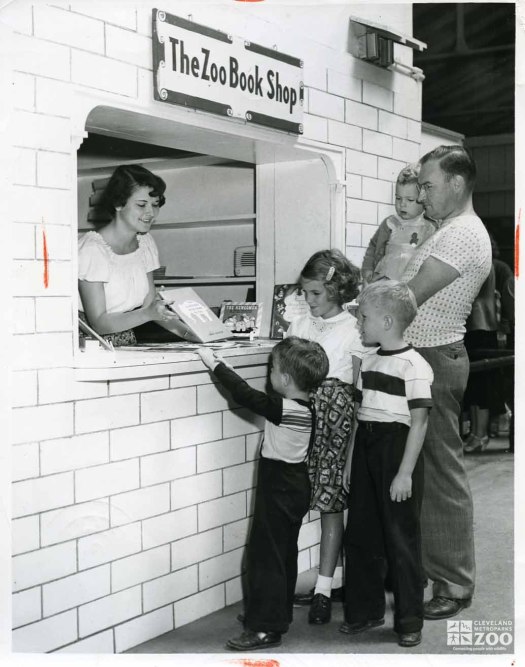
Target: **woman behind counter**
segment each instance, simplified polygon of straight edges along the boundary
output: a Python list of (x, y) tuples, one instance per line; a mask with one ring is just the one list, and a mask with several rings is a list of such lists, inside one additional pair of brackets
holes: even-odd
[(153, 279), (153, 271), (160, 266), (158, 251), (154, 240), (149, 233), (160, 208), (165, 202), (165, 181), (140, 165), (123, 165), (116, 168), (101, 196), (97, 209), (99, 215), (111, 218), (109, 222), (99, 224), (99, 230), (86, 232), (79, 240), (79, 289), (81, 300), (81, 309), (92, 328), (115, 345), (132, 345), (141, 340), (178, 340), (177, 336), (159, 328), (156, 323), (161, 324), (166, 323), (182, 337), (189, 338), (188, 330), (180, 320), (157, 295)]

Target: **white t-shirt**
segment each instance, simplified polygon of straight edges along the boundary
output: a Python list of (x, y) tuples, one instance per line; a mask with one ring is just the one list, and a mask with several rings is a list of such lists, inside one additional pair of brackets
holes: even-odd
[(356, 318), (347, 311), (343, 311), (332, 318), (324, 319), (320, 317), (314, 317), (309, 313), (292, 320), (285, 336), (296, 336), (317, 342), (322, 346), (326, 353), (329, 361), (328, 377), (335, 377), (349, 384), (353, 384), (352, 355), (361, 357), (371, 350), (362, 345), (358, 331)]
[(404, 334), (404, 338), (416, 347), (434, 347), (453, 343), (463, 339), (465, 331), (465, 322), (471, 310), (472, 303), (489, 273), (492, 263), (491, 243), (486, 229), (478, 216), (469, 214), (456, 217), (444, 222), (439, 228), (417, 251), (404, 272), (401, 280), (408, 282), (417, 274), (424, 261), (431, 256), (455, 268), (459, 273), (459, 277), (420, 305), (416, 317)]
[(137, 235), (139, 247), (134, 252), (123, 255), (116, 254), (99, 233), (90, 230), (79, 239), (78, 253), (79, 261), (79, 279), (91, 282), (103, 282), (106, 301), (106, 309), (108, 313), (117, 313), (128, 312), (143, 305), (145, 299), (149, 291), (148, 273), (160, 267), (158, 251), (154, 240), (150, 234)]

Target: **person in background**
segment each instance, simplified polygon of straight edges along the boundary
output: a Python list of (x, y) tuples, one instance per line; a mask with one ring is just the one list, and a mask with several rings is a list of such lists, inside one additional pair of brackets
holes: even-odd
[(408, 165), (399, 172), (395, 187), (395, 215), (391, 215), (384, 219), (370, 240), (369, 244), (364, 257), (361, 270), (363, 279), (366, 284), (381, 278), (399, 279), (416, 249), (434, 233), (435, 225), (423, 215), (424, 208), (418, 201), (418, 165)]
[(301, 272), (300, 285), (311, 312), (292, 321), (286, 335), (299, 336), (319, 343), (327, 354), (330, 366), (327, 380), (321, 384), (314, 398), (316, 417), (316, 435), (308, 461), (308, 466), (312, 490), (310, 509), (319, 511), (321, 516), (321, 532), (319, 574), (314, 588), (305, 594), (297, 593), (293, 601), (299, 605), (310, 605), (308, 620), (314, 624), (323, 624), (331, 621), (331, 599), (342, 600), (343, 569), (340, 555), (344, 528), (344, 510), (346, 506), (346, 494), (342, 485), (342, 476), (352, 425), (354, 375), (359, 359), (366, 351), (360, 341), (356, 318), (342, 306), (353, 300), (358, 292), (361, 272), (337, 249), (319, 251), (310, 257)]
[[(149, 232), (161, 207), (165, 202), (166, 184), (162, 179), (140, 165), (123, 165), (116, 168), (101, 196), (97, 209), (100, 217), (109, 221), (99, 225), (98, 231), (89, 231), (79, 239), (78, 253), (79, 261), (79, 288), (82, 314), (94, 330), (115, 345), (134, 345), (141, 336), (141, 325), (148, 323), (168, 324), (184, 337), (189, 338), (189, 331), (167, 304), (157, 295), (153, 279), (153, 271), (160, 266), (158, 251), (154, 240)], [(166, 339), (180, 340), (167, 331), (161, 330)]]
[(385, 601), (384, 580), (387, 568), (394, 599), (394, 627), (400, 647), (412, 647), (420, 644), (423, 619), (424, 579), (421, 558), (420, 510), (423, 487), (423, 461), (420, 455), (427, 427), (429, 410), (432, 406), (431, 389), (433, 373), (429, 365), (403, 338), (403, 332), (416, 315), (417, 307), (414, 295), (407, 285), (396, 281), (384, 280), (368, 285), (358, 297), (359, 308), (358, 317), (363, 344), (380, 346), (375, 353), (364, 356), (357, 384), (354, 432), (344, 471), (344, 485), (349, 492), (349, 516), (344, 540), (346, 557), (345, 578), (345, 621), (339, 629), (343, 633), (356, 634), (384, 623)]
[[(495, 241), (489, 234), (492, 248), (492, 265), (490, 273), (473, 303), (471, 312), (466, 323), (465, 345), (471, 362), (485, 358), (488, 354), (493, 353), (500, 347), (498, 338), (500, 331), (506, 336), (508, 332), (508, 320), (502, 321), (501, 295), (508, 279), (513, 274), (509, 266), (498, 259), (499, 251)], [(497, 368), (484, 371), (478, 371), (470, 374), (464, 397), (464, 408), (470, 409), (470, 433), (464, 445), (464, 452), (468, 454), (484, 451), (489, 443), (489, 425), (491, 416), (503, 414), (505, 410), (502, 369)]]
[(208, 348), (200, 348), (198, 352), (203, 362), (229, 391), (236, 402), (266, 418), (263, 441), (259, 461), (253, 520), (247, 547), (247, 598), (243, 621), (245, 629), (241, 635), (227, 640), (226, 647), (232, 650), (249, 651), (281, 645), (281, 634), (287, 632), (293, 616), (293, 597), (297, 576), (298, 537), (303, 518), (308, 510), (310, 495), (310, 483), (305, 460), (311, 445), (314, 423), (310, 395), (327, 375), (329, 364), (323, 348), (317, 343), (294, 337), (288, 337), (277, 344), (272, 350), (270, 362), (270, 380), (274, 393), (268, 395), (252, 388)]
[(490, 271), (492, 261), (490, 240), (484, 225), (473, 209), (472, 196), (476, 175), (475, 164), (468, 150), (460, 145), (438, 147), (421, 158), (418, 181), (420, 188), (419, 201), (425, 208), (426, 215), (437, 222), (437, 231), (418, 249), (408, 265), (402, 278), (414, 292), (418, 306), (418, 313), (405, 332), (405, 340), (412, 344), (430, 365), (434, 374), (432, 389), (433, 404), (423, 449), (425, 484), (421, 516), (423, 563), (426, 574), (433, 583), (432, 590), (433, 597), (424, 604), (424, 618), (433, 620), (452, 617), (470, 605), (475, 586), (475, 567), (472, 499), (464, 463), (463, 446), (459, 426), (462, 401), (469, 373), (469, 361), (464, 345), (465, 323), (474, 300)]

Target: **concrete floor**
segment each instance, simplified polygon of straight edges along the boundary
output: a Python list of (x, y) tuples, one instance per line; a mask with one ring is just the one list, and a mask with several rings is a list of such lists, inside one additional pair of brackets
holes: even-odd
[[(461, 612), (455, 619), (479, 621), (514, 621), (514, 549), (513, 526), (513, 479), (514, 457), (507, 453), (508, 438), (494, 438), (485, 452), (467, 457), (467, 466), (475, 507), (475, 532), (477, 571), (477, 590), (471, 607)], [(427, 621), (424, 626), (422, 643), (417, 648), (405, 649), (398, 647), (392, 628), (392, 605), (388, 603), (384, 626), (353, 637), (337, 632), (342, 619), (342, 604), (334, 604), (331, 623), (321, 626), (310, 626), (307, 621), (307, 608), (297, 608), (294, 612), (294, 622), (279, 648), (255, 652), (263, 658), (271, 654), (359, 654), (442, 654), (473, 653), (470, 646), (458, 652), (447, 645), (447, 620)], [(242, 604), (238, 603), (131, 649), (127, 653), (154, 654), (215, 654), (226, 653), (233, 658), (237, 653), (226, 650), (223, 643), (229, 637), (239, 635), (243, 629), (235, 618), (242, 610)], [(317, 570), (311, 570), (299, 576), (297, 590), (308, 590), (315, 580)], [(514, 652), (512, 643), (503, 650), (499, 647), (497, 654)], [(494, 655), (494, 649), (475, 649), (485, 655)]]

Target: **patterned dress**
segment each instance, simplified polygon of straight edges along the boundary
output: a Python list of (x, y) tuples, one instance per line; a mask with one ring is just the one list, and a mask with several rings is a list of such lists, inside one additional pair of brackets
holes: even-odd
[(346, 458), (347, 447), (350, 441), (354, 401), (352, 356), (362, 357), (371, 348), (364, 348), (361, 342), (355, 317), (346, 310), (331, 318), (324, 319), (307, 314), (292, 321), (286, 335), (293, 335), (318, 342), (326, 352), (329, 362), (329, 376), (312, 396), (316, 417), (315, 434), (313, 444), (307, 461), (311, 485), (311, 496), (310, 509), (325, 512), (341, 512), (346, 506), (346, 494), (342, 486), (342, 476)]

